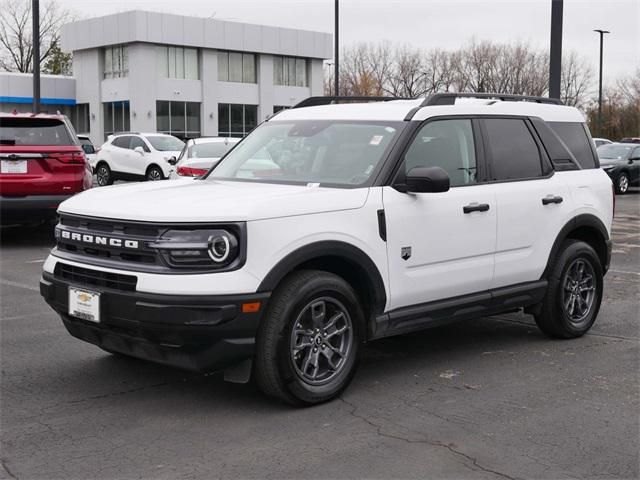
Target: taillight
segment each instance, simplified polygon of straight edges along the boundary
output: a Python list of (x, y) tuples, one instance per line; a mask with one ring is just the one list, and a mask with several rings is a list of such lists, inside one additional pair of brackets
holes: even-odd
[(183, 166), (179, 166), (177, 170), (177, 174), (181, 176), (189, 176), (194, 177), (201, 176), (207, 173), (208, 169), (202, 169)]
[(55, 159), (63, 163), (70, 164), (86, 164), (86, 158), (83, 152), (65, 152), (63, 153), (52, 153), (47, 155), (47, 158)]

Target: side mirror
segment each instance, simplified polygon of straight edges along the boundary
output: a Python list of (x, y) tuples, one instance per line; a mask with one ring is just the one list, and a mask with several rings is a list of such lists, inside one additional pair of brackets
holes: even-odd
[(415, 167), (408, 172), (406, 176), (406, 191), (413, 193), (435, 193), (448, 191), (450, 187), (450, 179), (446, 171), (439, 167)]
[(134, 152), (136, 152), (141, 155), (145, 155), (143, 154), (145, 153), (143, 147), (139, 146), (138, 146), (134, 148)]
[(177, 163), (177, 159), (174, 155), (167, 160), (167, 161), (170, 165), (175, 166)]
[(637, 161), (640, 160), (640, 157), (631, 157), (630, 159), (629, 157), (629, 162), (632, 163), (633, 161)]
[(95, 154), (96, 152), (96, 151), (93, 145), (84, 144), (83, 143), (82, 148), (85, 154)]

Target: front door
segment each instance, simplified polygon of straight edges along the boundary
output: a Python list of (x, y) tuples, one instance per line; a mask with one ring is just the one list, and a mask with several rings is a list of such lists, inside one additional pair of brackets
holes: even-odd
[(383, 200), (387, 226), (387, 239), (390, 291), (389, 310), (488, 290), (493, 279), (494, 255), (496, 240), (496, 200), (491, 186), (479, 183), (483, 176), (481, 157), (481, 150), (476, 148), (476, 123), (469, 119), (456, 118), (426, 121), (406, 152), (394, 184), (402, 182), (406, 173), (416, 166), (438, 166), (446, 170), (451, 180), (451, 189), (443, 193), (403, 193), (389, 186), (383, 188)]

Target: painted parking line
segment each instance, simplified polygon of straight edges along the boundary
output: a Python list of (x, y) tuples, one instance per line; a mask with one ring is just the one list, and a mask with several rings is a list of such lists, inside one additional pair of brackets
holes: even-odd
[(39, 286), (30, 285), (12, 281), (4, 279), (0, 279), (0, 284), (13, 287), (20, 288), (32, 291), (38, 292), (40, 291)]

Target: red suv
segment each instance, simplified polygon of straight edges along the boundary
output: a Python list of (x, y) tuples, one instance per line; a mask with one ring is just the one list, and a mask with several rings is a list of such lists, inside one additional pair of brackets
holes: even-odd
[(92, 175), (90, 167), (73, 128), (64, 115), (0, 113), (0, 218), (2, 223), (9, 221), (28, 222), (37, 219), (55, 216), (58, 205), (64, 200), (75, 194), (92, 187)]

